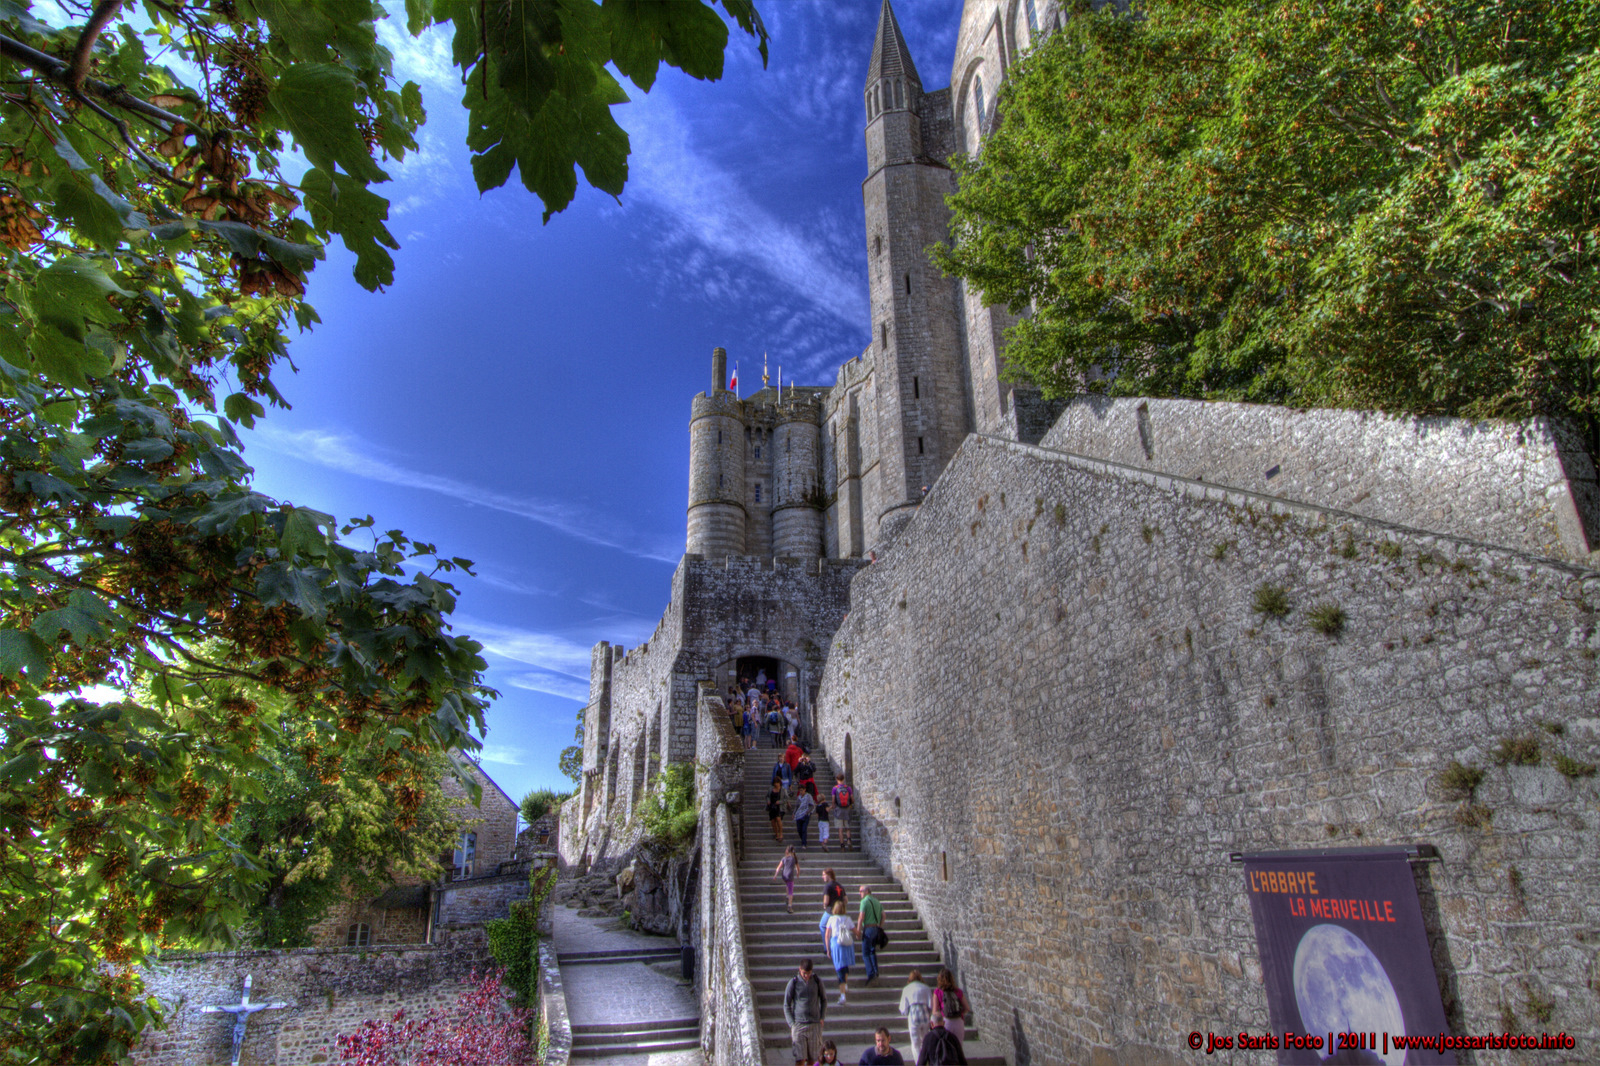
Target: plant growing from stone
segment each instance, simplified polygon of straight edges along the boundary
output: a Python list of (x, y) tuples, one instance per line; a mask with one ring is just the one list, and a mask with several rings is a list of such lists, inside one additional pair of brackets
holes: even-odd
[(1530, 766), (1539, 764), (1541, 760), (1541, 752), (1538, 740), (1534, 736), (1502, 737), (1493, 755), (1494, 761), (1499, 765), (1517, 765)]
[(1345, 612), (1335, 604), (1321, 604), (1307, 612), (1308, 625), (1315, 631), (1328, 637), (1337, 637), (1343, 632), (1346, 621)]
[(1253, 598), (1252, 609), (1257, 613), (1267, 617), (1278, 618), (1286, 617), (1291, 611), (1287, 592), (1283, 587), (1270, 584), (1262, 584), (1256, 588)]

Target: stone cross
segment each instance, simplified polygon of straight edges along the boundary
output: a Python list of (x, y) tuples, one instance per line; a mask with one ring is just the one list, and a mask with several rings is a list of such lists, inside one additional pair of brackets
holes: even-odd
[(252, 976), (247, 974), (244, 979), (243, 993), (239, 1004), (206, 1006), (199, 1008), (202, 1013), (228, 1013), (234, 1015), (235, 1019), (232, 1034), (232, 1066), (239, 1066), (243, 1040), (249, 1018), (255, 1013), (263, 1010), (287, 1008), (292, 1004), (281, 1002), (254, 1004), (250, 1003), (250, 992), (252, 984)]

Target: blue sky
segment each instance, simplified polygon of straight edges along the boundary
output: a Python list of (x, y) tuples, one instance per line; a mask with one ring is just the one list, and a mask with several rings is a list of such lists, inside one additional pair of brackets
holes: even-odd
[[(734, 31), (723, 81), (700, 83), (665, 68), (653, 89), (614, 110), (632, 140), (629, 183), (619, 202), (584, 186), (572, 207), (541, 226), (542, 205), (516, 182), (480, 198), (470, 176), (460, 89), (442, 31), (411, 40), (398, 19), (382, 27), (400, 76), (420, 83), (429, 114), (420, 152), (390, 171), (391, 229), (402, 243), (393, 287), (367, 294), (350, 277), (350, 257), (335, 249), (315, 273), (308, 295), (323, 323), (290, 345), (298, 374), (279, 381), (293, 409), (273, 412), (245, 440), (259, 491), (347, 518), (365, 515), (476, 563), (477, 577), (460, 579), (455, 627), (487, 645), (490, 683), (503, 693), (490, 712), (484, 767), (513, 797), (539, 786), (569, 787), (556, 766), (586, 696), (589, 650), (599, 639), (632, 646), (649, 636), (668, 601), (671, 575), (684, 546), (689, 400), (708, 385), (711, 347), (726, 346), (746, 387), (759, 382), (762, 351), (798, 384), (824, 384), (869, 341), (861, 183), (865, 175), (862, 93), (880, 0), (757, 0), (773, 39), (766, 71), (750, 39)], [(895, 10), (928, 88), (947, 84), (961, 0), (901, 0)]]

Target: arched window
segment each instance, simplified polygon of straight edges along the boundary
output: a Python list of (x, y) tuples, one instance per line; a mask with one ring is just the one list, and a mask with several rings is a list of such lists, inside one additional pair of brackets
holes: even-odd
[(888, 345), (888, 326), (886, 322), (881, 325), (881, 339), (883, 348), (886, 349)]
[(452, 879), (460, 880), (472, 877), (475, 863), (475, 854), (476, 840), (475, 833), (465, 833), (454, 853)]
[(894, 91), (895, 107), (904, 107), (903, 84), (900, 80), (896, 80), (894, 84)]
[(347, 930), (346, 946), (353, 947), (364, 947), (369, 945), (371, 941), (371, 934), (370, 927), (364, 923), (356, 923), (349, 926)]
[(983, 85), (981, 75), (974, 78), (974, 98), (976, 113), (976, 127), (981, 135), (986, 111), (985, 100)]
[(1030, 45), (1032, 36), (1038, 33), (1039, 25), (1037, 15), (1035, 0), (1025, 0), (1026, 13), (1028, 26), (1030, 31)]
[(754, 449), (754, 458), (758, 460), (761, 458), (761, 449), (758, 444)]

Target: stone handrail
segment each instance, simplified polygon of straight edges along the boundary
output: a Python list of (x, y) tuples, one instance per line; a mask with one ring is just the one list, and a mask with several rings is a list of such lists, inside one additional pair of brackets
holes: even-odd
[(545, 1047), (540, 1066), (568, 1066), (572, 1046), (572, 1035), (558, 961), (553, 942), (547, 938), (541, 938), (538, 944), (538, 967), (540, 1030), (545, 1036)]
[(703, 983), (716, 1010), (707, 1050), (712, 1066), (747, 1066), (764, 1061), (754, 992), (746, 964), (733, 837), (728, 804), (718, 802), (713, 815), (714, 833), (705, 834), (710, 846), (705, 868), (710, 883), (708, 924), (704, 927), (706, 979)]

